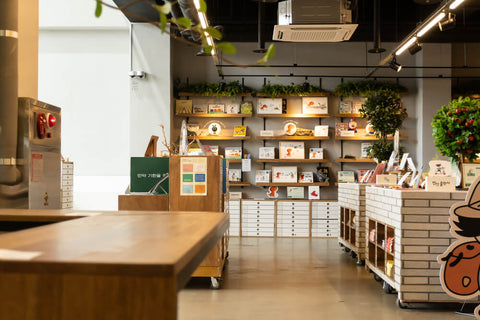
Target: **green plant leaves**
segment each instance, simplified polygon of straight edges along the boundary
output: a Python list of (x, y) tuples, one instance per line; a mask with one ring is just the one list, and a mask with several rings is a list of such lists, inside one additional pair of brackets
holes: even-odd
[(222, 51), (227, 54), (234, 54), (236, 53), (236, 49), (231, 43), (227, 42), (221, 42), (216, 44), (216, 47)]
[(97, 18), (101, 16), (102, 12), (102, 7), (103, 9), (102, 2), (99, 0), (96, 1), (95, 15)]
[(217, 40), (221, 40), (222, 39), (222, 35), (220, 31), (217, 29), (211, 26), (208, 26), (205, 31), (211, 36), (215, 39)]
[(192, 23), (191, 20), (185, 17), (181, 17), (177, 19), (172, 19), (172, 23), (173, 22), (177, 24), (182, 27), (187, 28), (191, 27)]
[(198, 11), (205, 13), (206, 13), (207, 9), (207, 5), (205, 1), (203, 0), (199, 0), (200, 7)]
[(257, 64), (266, 64), (268, 61), (269, 60), (274, 57), (275, 53), (275, 46), (272, 44), (270, 44), (269, 48), (268, 48), (266, 53), (265, 54), (261, 59), (257, 61)]
[(155, 7), (159, 12), (160, 13), (167, 15), (171, 12), (171, 8), (172, 6), (170, 2), (169, 1), (165, 1), (164, 5), (155, 5)]
[(160, 14), (160, 28), (163, 34), (165, 31), (165, 30), (167, 23), (167, 16), (165, 14), (161, 13)]
[(388, 82), (383, 82), (371, 80), (363, 80), (365, 81), (352, 82), (354, 81), (345, 82), (338, 85), (334, 90), (335, 94), (341, 97), (345, 97), (360, 96), (364, 97), (374, 92), (381, 90), (390, 90), (398, 93), (403, 92), (407, 92), (406, 88), (396, 83)]

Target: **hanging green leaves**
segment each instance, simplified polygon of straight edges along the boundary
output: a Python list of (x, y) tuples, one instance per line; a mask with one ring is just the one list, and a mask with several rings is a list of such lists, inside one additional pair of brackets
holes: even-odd
[(172, 19), (172, 23), (173, 22), (177, 24), (182, 27), (187, 28), (191, 27), (192, 24), (190, 19), (189, 19), (185, 17), (181, 17), (177, 19)]
[(221, 40), (222, 39), (222, 35), (220, 31), (217, 29), (211, 26), (209, 26), (206, 28), (206, 32), (215, 39), (217, 40)]
[(274, 57), (275, 53), (275, 48), (273, 44), (270, 44), (269, 48), (268, 48), (266, 53), (265, 54), (261, 59), (257, 61), (257, 64), (266, 64), (268, 60)]
[(170, 2), (166, 1), (164, 5), (154, 5), (154, 7), (160, 12), (158, 13), (162, 13), (166, 15), (167, 15), (171, 12), (171, 8), (172, 6)]
[(207, 9), (207, 5), (205, 1), (203, 0), (199, 0), (200, 7), (198, 11), (205, 13), (206, 13)]
[(227, 42), (219, 42), (221, 43), (217, 43), (216, 46), (217, 48), (226, 54), (230, 54), (229, 55), (237, 53), (236, 52), (236, 48), (231, 43)]
[(96, 3), (95, 15), (97, 18), (101, 16), (102, 12), (102, 2), (99, 0), (97, 0)]
[(167, 16), (165, 14), (161, 13), (160, 14), (160, 28), (162, 32), (162, 33), (166, 31), (165, 30), (167, 23)]

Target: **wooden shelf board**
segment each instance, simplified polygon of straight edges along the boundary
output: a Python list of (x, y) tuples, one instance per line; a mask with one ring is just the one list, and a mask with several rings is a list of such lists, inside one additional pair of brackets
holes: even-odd
[(257, 114), (257, 117), (260, 118), (327, 118), (331, 116), (328, 114)]
[[(283, 95), (275, 96), (274, 98), (293, 98), (312, 97), (328, 97), (329, 95), (329, 93), (327, 92), (325, 93), (318, 93), (299, 95), (292, 95), (294, 94), (287, 95)], [(257, 94), (256, 97), (259, 98), (273, 98), (273, 97), (269, 95), (261, 94)]]
[(359, 118), (361, 117), (360, 113), (337, 113), (336, 112), (335, 117), (359, 117)]
[(256, 139), (259, 140), (329, 140), (329, 137), (324, 137), (306, 136), (257, 136)]
[[(360, 136), (335, 136), (335, 140), (346, 140), (361, 141), (374, 140), (378, 140), (378, 138), (374, 136), (367, 136), (364, 135)], [(401, 135), (400, 140), (406, 140), (409, 138), (405, 136), (402, 136)], [(393, 140), (393, 137), (388, 137), (387, 140)]]
[(329, 186), (329, 183), (327, 182), (316, 182), (314, 183), (256, 183), (256, 186), (270, 186), (285, 187), (292, 186), (297, 187), (316, 186)]
[[(252, 137), (248, 136), (242, 137), (238, 136), (198, 136), (199, 140), (248, 140)], [(190, 139), (194, 139), (196, 137), (192, 136), (187, 137)]]
[(375, 163), (375, 160), (373, 159), (360, 158), (352, 159), (337, 158), (336, 160), (335, 158), (335, 162), (346, 163)]
[(256, 162), (263, 163), (297, 163), (295, 162), (302, 163), (325, 163), (330, 161), (327, 159), (257, 159)]
[(247, 182), (229, 182), (229, 186), (232, 187), (247, 187), (251, 186), (251, 184)]
[(247, 118), (252, 117), (252, 114), (231, 114), (221, 113), (213, 114), (215, 113), (207, 114), (209, 113), (205, 114), (177, 114), (174, 116), (183, 117), (202, 118)]
[[(180, 97), (206, 97), (225, 98), (234, 98), (235, 96), (224, 96), (216, 94), (201, 94), (185, 92), (182, 92), (178, 93), (179, 98)], [(250, 93), (240, 93), (236, 95), (238, 97), (249, 97), (253, 95)]]

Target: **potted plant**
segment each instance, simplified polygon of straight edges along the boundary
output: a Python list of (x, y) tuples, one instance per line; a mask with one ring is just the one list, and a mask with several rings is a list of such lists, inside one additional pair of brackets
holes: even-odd
[(363, 81), (354, 82), (352, 81), (344, 82), (338, 85), (334, 90), (334, 94), (342, 98), (357, 96), (365, 97), (377, 91), (387, 89), (398, 93), (403, 92), (407, 92), (407, 89), (403, 86), (396, 83), (389, 82), (385, 82), (370, 80), (365, 80)]
[(387, 136), (394, 133), (399, 130), (404, 120), (407, 116), (406, 110), (401, 103), (400, 96), (395, 92), (389, 89), (383, 89), (369, 93), (365, 102), (360, 111), (361, 116), (369, 121), (375, 130), (375, 134), (380, 140), (367, 149), (368, 153), (380, 162), (389, 159), (390, 155), (393, 150), (393, 142), (387, 141)]
[(477, 153), (480, 153), (480, 101), (476, 99), (472, 99), (468, 97), (460, 97), (453, 100), (447, 105), (442, 106), (433, 118), (432, 127), (436, 146), (441, 155), (449, 157), (456, 162), (462, 162), (466, 158), (469, 162), (477, 158)]

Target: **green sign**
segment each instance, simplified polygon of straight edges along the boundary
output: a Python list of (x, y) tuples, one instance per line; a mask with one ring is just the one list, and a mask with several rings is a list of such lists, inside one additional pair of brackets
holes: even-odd
[(165, 177), (169, 172), (169, 158), (153, 157), (131, 157), (131, 168), (130, 191), (133, 192), (149, 192), (160, 180), (164, 179), (156, 189), (156, 194), (168, 194), (169, 188), (169, 179)]

